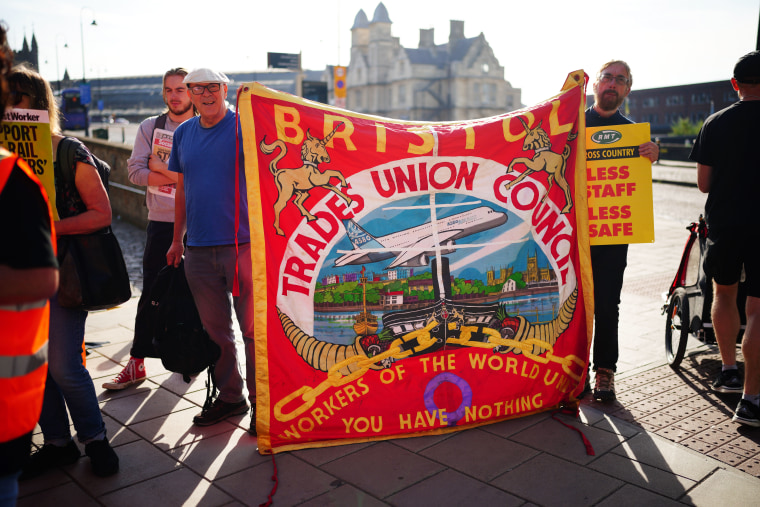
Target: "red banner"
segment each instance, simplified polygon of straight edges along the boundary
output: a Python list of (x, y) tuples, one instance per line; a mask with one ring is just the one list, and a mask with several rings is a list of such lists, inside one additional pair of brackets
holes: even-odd
[(409, 122), (369, 116), (306, 101), (253, 83), (242, 85), (238, 100), (245, 152), (256, 311), (257, 423), (261, 453), (457, 430), (573, 404), (587, 366), (592, 314), (586, 195), (582, 71), (571, 74), (560, 95), (531, 108), (481, 120), (433, 124)]

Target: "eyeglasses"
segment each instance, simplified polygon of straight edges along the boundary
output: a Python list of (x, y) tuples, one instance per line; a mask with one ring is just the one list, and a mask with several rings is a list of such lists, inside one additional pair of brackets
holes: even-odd
[(208, 90), (210, 93), (214, 93), (220, 90), (221, 85), (218, 83), (211, 83), (207, 85), (194, 85), (189, 87), (192, 94), (197, 95), (202, 95), (204, 92), (204, 90)]
[(31, 100), (32, 96), (30, 94), (22, 91), (15, 90), (11, 90), (10, 92), (11, 100), (11, 104), (14, 106), (18, 105), (23, 99), (24, 96), (28, 96)]
[(624, 85), (628, 84), (628, 78), (622, 75), (615, 76), (611, 74), (605, 73), (600, 76), (600, 81), (604, 83), (609, 83), (613, 81), (619, 85)]

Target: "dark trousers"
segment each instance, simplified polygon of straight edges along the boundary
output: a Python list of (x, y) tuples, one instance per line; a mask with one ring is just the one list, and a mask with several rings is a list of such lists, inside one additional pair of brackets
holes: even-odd
[(607, 368), (615, 371), (619, 353), (618, 344), (618, 333), (619, 307), (625, 268), (627, 264), (627, 258), (628, 244), (622, 245), (596, 245), (590, 247), (594, 285), (595, 325), (593, 344), (593, 368)]
[(146, 310), (150, 305), (150, 291), (159, 271), (167, 265), (166, 254), (172, 243), (174, 224), (170, 222), (149, 221), (147, 229), (147, 236), (143, 260), (143, 284), (142, 293), (138, 303), (135, 321), (135, 330), (133, 344), (130, 352), (131, 356), (138, 358), (153, 357), (158, 357), (153, 346), (150, 316)]

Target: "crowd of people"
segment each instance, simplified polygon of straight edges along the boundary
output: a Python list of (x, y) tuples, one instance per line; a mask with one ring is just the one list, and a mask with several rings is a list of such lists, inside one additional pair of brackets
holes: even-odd
[[(0, 148), (0, 213), (20, 218), (1, 221), (0, 232), (6, 240), (0, 250), (0, 402), (3, 415), (0, 436), (0, 506), (15, 505), (19, 480), (36, 477), (52, 469), (74, 463), (81, 457), (80, 446), (73, 440), (69, 416), (95, 476), (104, 477), (118, 473), (119, 457), (109, 443), (92, 378), (85, 365), (83, 344), (88, 311), (59, 305), (59, 277), (59, 247), (67, 235), (91, 234), (111, 225), (111, 203), (90, 150), (76, 138), (65, 138), (77, 144), (72, 162), (59, 155), (62, 140), (59, 111), (50, 85), (38, 72), (24, 65), (13, 66), (4, 26), (0, 26), (0, 48), (2, 60), (2, 107), (48, 111), (51, 132), (55, 188), (55, 216), (42, 183), (22, 158)], [(195, 425), (207, 426), (252, 409), (250, 433), (256, 435), (256, 405), (252, 292), (250, 253), (247, 202), (242, 148), (236, 157), (236, 115), (226, 104), (228, 77), (209, 69), (187, 70), (175, 67), (164, 74), (162, 91), (167, 112), (142, 122), (128, 165), (130, 182), (145, 187), (149, 219), (143, 262), (143, 289), (136, 313), (134, 337), (128, 362), (116, 378), (102, 385), (107, 390), (120, 390), (146, 380), (145, 357), (156, 357), (150, 325), (149, 290), (162, 266), (185, 264), (186, 275), (204, 327), (222, 351), (214, 369), (219, 396), (193, 419)], [(247, 371), (241, 372), (232, 326), (233, 306), (243, 333)], [(155, 130), (160, 130), (164, 140), (173, 138), (170, 159), (153, 150)], [(37, 424), (42, 432), (43, 444), (32, 452), (31, 436)], [(237, 191), (241, 202), (226, 198)], [(60, 175), (73, 174), (73, 184)], [(247, 382), (248, 401), (243, 393)]]
[[(242, 143), (236, 143), (237, 118), (226, 102), (229, 81), (223, 73), (208, 69), (173, 68), (163, 76), (163, 98), (168, 110), (141, 123), (128, 165), (130, 182), (147, 188), (148, 227), (143, 262), (143, 290), (137, 308), (133, 343), (124, 369), (103, 388), (118, 391), (146, 380), (145, 357), (155, 357), (147, 309), (149, 288), (164, 265), (183, 266), (205, 330), (222, 351), (214, 369), (220, 396), (192, 419), (195, 425), (206, 426), (251, 411), (250, 433), (256, 435), (256, 404), (252, 281), (248, 216)], [(55, 177), (56, 221), (43, 186), (23, 159), (0, 148), (0, 216), (20, 218), (2, 221), (0, 256), (0, 356), (14, 359), (0, 362), (0, 411), (15, 417), (3, 417), (0, 430), (0, 505), (14, 505), (19, 481), (77, 461), (82, 453), (72, 436), (69, 416), (95, 476), (105, 477), (119, 472), (119, 458), (110, 444), (91, 377), (82, 359), (87, 311), (61, 307), (56, 294), (59, 287), (57, 244), (68, 235), (90, 233), (111, 225), (111, 205), (90, 150), (77, 140), (73, 186)], [(760, 132), (760, 55), (756, 50), (738, 60), (731, 81), (741, 100), (707, 119), (690, 156), (697, 164), (700, 191), (709, 192), (705, 211), (709, 232), (705, 269), (713, 281), (712, 318), (724, 368), (712, 387), (719, 392), (744, 392), (733, 420), (760, 428), (760, 277), (757, 252), (758, 240), (752, 231), (752, 198), (760, 183), (760, 152), (753, 147)], [(592, 363), (595, 376), (592, 396), (601, 403), (616, 400), (614, 378), (618, 356), (618, 316), (628, 245), (591, 246), (595, 309)], [(57, 106), (50, 85), (34, 69), (13, 65), (4, 27), (0, 26), (2, 107), (47, 110), (50, 119), (55, 175), (67, 162), (56, 155), (62, 139)], [(633, 84), (631, 69), (624, 61), (612, 60), (602, 65), (593, 82), (594, 104), (585, 111), (586, 126), (595, 127), (634, 123), (619, 111)], [(736, 338), (738, 334), (737, 286), (742, 276), (749, 290), (746, 302), (747, 321), (742, 347), (745, 363), (743, 382), (736, 366)], [(152, 151), (155, 131), (170, 133), (172, 144), (169, 160)], [(244, 340), (245, 368), (243, 374), (232, 328), (233, 308)], [(639, 145), (639, 155), (657, 162), (660, 150), (654, 142)], [(31, 435), (38, 423), (44, 443), (32, 453)]]

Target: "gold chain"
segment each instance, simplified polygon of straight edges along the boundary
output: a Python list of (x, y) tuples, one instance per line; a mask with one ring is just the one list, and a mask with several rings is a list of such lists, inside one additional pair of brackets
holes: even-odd
[[(439, 321), (433, 320), (424, 328), (413, 331), (393, 341), (388, 350), (371, 358), (365, 355), (352, 356), (332, 365), (327, 372), (327, 378), (314, 388), (304, 385), (276, 403), (274, 410), (275, 419), (286, 422), (297, 417), (313, 406), (318, 397), (331, 387), (340, 387), (361, 377), (374, 365), (386, 359), (401, 360), (415, 353), (421, 353), (437, 343), (437, 339), (429, 331), (439, 325)], [(478, 327), (462, 326), (458, 338), (448, 338), (445, 343), (463, 346), (493, 349), (500, 346), (520, 349), (525, 357), (542, 364), (553, 362), (560, 364), (564, 372), (576, 381), (580, 381), (580, 376), (570, 369), (573, 363), (582, 369), (586, 366), (582, 360), (573, 354), (563, 357), (554, 355), (552, 346), (547, 342), (533, 338), (520, 341), (502, 338), (498, 330), (483, 327), (480, 331), (488, 336), (488, 342), (471, 342), (470, 338), (473, 332), (478, 331)], [(288, 413), (283, 412), (283, 407), (300, 396), (303, 402), (299, 407)], [(545, 357), (531, 353), (535, 345), (547, 350)], [(419, 344), (411, 349), (404, 350), (403, 345), (416, 338)], [(448, 323), (448, 330), (457, 330), (457, 323)], [(352, 372), (347, 368), (355, 363), (359, 369)], [(345, 368), (350, 373), (344, 374), (339, 371)]]

